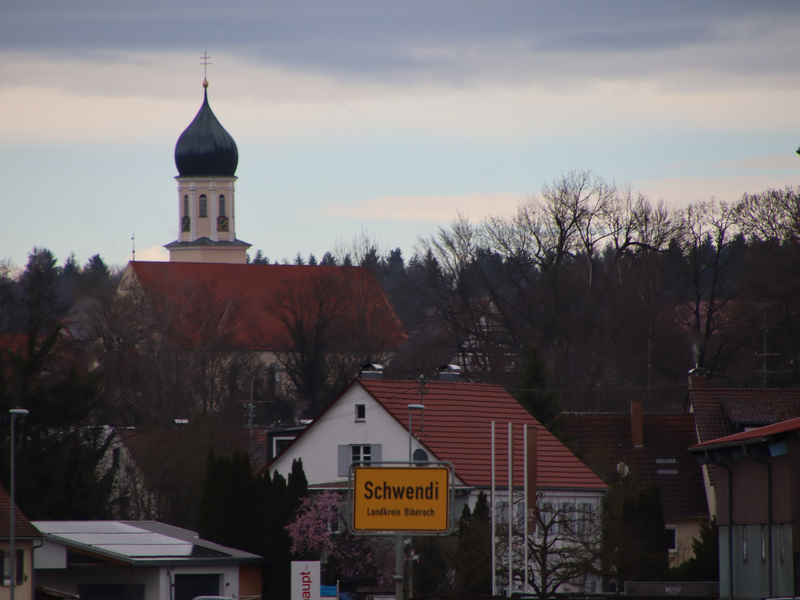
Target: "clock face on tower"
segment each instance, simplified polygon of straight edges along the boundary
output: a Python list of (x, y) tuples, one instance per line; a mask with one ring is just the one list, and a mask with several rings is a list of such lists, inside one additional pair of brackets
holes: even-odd
[(217, 219), (217, 232), (229, 232), (229, 220), (227, 216), (219, 216)]
[(184, 216), (182, 217), (181, 226), (181, 231), (184, 232), (189, 232), (191, 228), (190, 226), (191, 220), (189, 216)]

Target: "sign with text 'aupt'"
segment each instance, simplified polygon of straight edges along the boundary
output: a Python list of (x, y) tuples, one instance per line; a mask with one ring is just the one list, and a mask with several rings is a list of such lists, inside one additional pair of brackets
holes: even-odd
[(391, 533), (396, 532), (445, 533), (449, 531), (450, 470), (445, 466), (415, 467), (378, 467), (358, 466), (353, 469), (353, 532)]
[(320, 572), (320, 561), (292, 561), (291, 566), (291, 600), (320, 600), (321, 596), (320, 583), (321, 583)]

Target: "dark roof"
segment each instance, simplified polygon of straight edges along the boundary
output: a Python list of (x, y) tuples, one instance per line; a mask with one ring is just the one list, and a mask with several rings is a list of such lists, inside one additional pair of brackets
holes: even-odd
[(263, 430), (253, 430), (253, 443), (262, 451), (254, 457), (249, 446), (250, 436), (249, 429), (245, 427), (237, 428), (201, 429), (178, 427), (174, 429), (120, 429), (116, 431), (117, 439), (125, 446), (134, 462), (144, 477), (147, 485), (155, 488), (177, 484), (175, 476), (178, 472), (183, 477), (195, 475), (202, 478), (205, 472), (208, 451), (213, 448), (218, 456), (232, 455), (236, 450), (251, 453), (250, 458), (254, 472), (259, 472), (266, 462), (267, 452), (267, 432)]
[(737, 428), (767, 425), (800, 416), (800, 389), (729, 389), (706, 388), (690, 390), (688, 394), (688, 407), (696, 416), (699, 443), (721, 437), (737, 432)]
[(766, 440), (772, 436), (776, 436), (780, 434), (791, 433), (800, 430), (800, 418), (795, 418), (781, 422), (746, 431), (716, 439), (710, 440), (703, 443), (694, 445), (693, 448), (704, 449), (736, 445), (746, 445), (751, 442), (762, 441)]
[(661, 493), (665, 518), (709, 518), (701, 466), (688, 450), (695, 440), (693, 414), (643, 414), (644, 447), (634, 447), (631, 436), (631, 415), (624, 413), (563, 413), (563, 418), (566, 436), (570, 439), (569, 447), (599, 475), (607, 480), (619, 480), (617, 465), (623, 461), (630, 469), (627, 479), (641, 485), (657, 485)]
[[(414, 420), (414, 435), (440, 459), (453, 463), (457, 474), (468, 485), (489, 486), (491, 482), (491, 422), (495, 421), (496, 455), (496, 481), (498, 485), (507, 485), (508, 446), (507, 423), (512, 422), (518, 428), (515, 433), (514, 454), (520, 458), (524, 455), (521, 428), (523, 424), (538, 427), (538, 442), (537, 479), (539, 488), (605, 490), (607, 486), (565, 447), (501, 387), (496, 385), (460, 382), (428, 381), (424, 395), (424, 435), (421, 429), (421, 421)], [(413, 380), (358, 379), (359, 383), (408, 430), (408, 404), (420, 402), (418, 382)], [(523, 485), (523, 461), (515, 460), (515, 485)]]
[[(286, 325), (275, 311), (266, 310), (267, 303), (290, 308), (284, 316), (291, 321), (292, 310), (308, 319), (317, 318), (317, 314), (306, 310), (310, 298), (326, 297), (331, 303), (331, 334), (344, 341), (357, 334), (369, 338), (378, 351), (396, 351), (406, 338), (405, 331), (377, 281), (368, 268), (354, 267), (226, 264), (170, 262), (130, 262), (121, 283), (121, 288), (134, 286), (134, 281), (161, 306), (183, 307), (186, 314), (193, 313), (185, 303), (200, 291), (205, 299), (216, 294), (220, 310), (230, 302), (238, 303), (239, 311), (219, 310), (227, 320), (217, 333), (225, 336), (224, 344), (227, 348), (282, 350), (291, 348), (292, 340)], [(183, 323), (186, 329), (172, 332), (180, 339), (189, 340), (188, 336), (198, 334), (190, 319), (184, 318)]]
[(184, 242), (174, 241), (164, 246), (165, 248), (170, 249), (204, 247), (231, 247), (238, 248), (242, 247), (247, 248), (251, 247), (251, 244), (237, 239), (233, 241), (213, 241), (207, 237), (201, 237), (194, 241), (190, 242)]
[[(15, 506), (15, 539), (30, 539), (43, 537), (43, 535), (25, 516), (18, 507)], [(0, 539), (10, 539), (10, 512), (11, 502), (9, 493), (2, 487), (0, 487)]]
[[(697, 434), (694, 443), (702, 443), (731, 435), (739, 432), (746, 427), (762, 426), (800, 416), (800, 389), (718, 388), (689, 389), (687, 399), (686, 410), (692, 412), (695, 416)], [(710, 464), (708, 470), (711, 485), (715, 485), (715, 468)]]
[(211, 176), (234, 176), (238, 163), (238, 150), (235, 142), (230, 134), (224, 129), (215, 116), (208, 103), (207, 87), (204, 91), (204, 101), (199, 111), (191, 123), (180, 136), (175, 147), (175, 164), (181, 177)]

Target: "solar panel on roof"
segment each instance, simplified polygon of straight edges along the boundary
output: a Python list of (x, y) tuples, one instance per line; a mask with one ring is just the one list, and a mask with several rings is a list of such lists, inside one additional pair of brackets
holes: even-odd
[(119, 554), (130, 557), (164, 557), (168, 556), (183, 557), (187, 557), (191, 555), (192, 551), (192, 544), (188, 543), (179, 543), (170, 545), (163, 544), (151, 545), (100, 545), (92, 546), (98, 549)]
[(39, 530), (48, 533), (56, 534), (67, 533), (133, 533), (137, 532), (146, 533), (146, 530), (119, 522), (109, 521), (35, 521), (34, 523)]
[(92, 546), (101, 545), (170, 545), (176, 543), (176, 539), (160, 534), (148, 532), (136, 532), (134, 533), (71, 533), (59, 534), (60, 538), (69, 540), (79, 543)]

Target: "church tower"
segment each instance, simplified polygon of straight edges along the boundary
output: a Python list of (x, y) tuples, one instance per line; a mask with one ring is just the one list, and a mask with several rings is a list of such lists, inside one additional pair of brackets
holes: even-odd
[(203, 80), (204, 101), (195, 118), (179, 137), (175, 149), (175, 163), (177, 168), (179, 229), (178, 239), (164, 247), (170, 251), (170, 262), (190, 262), (246, 264), (249, 244), (237, 239), (235, 233), (235, 173), (238, 163), (238, 150), (234, 140), (218, 121), (208, 103), (208, 81)]

